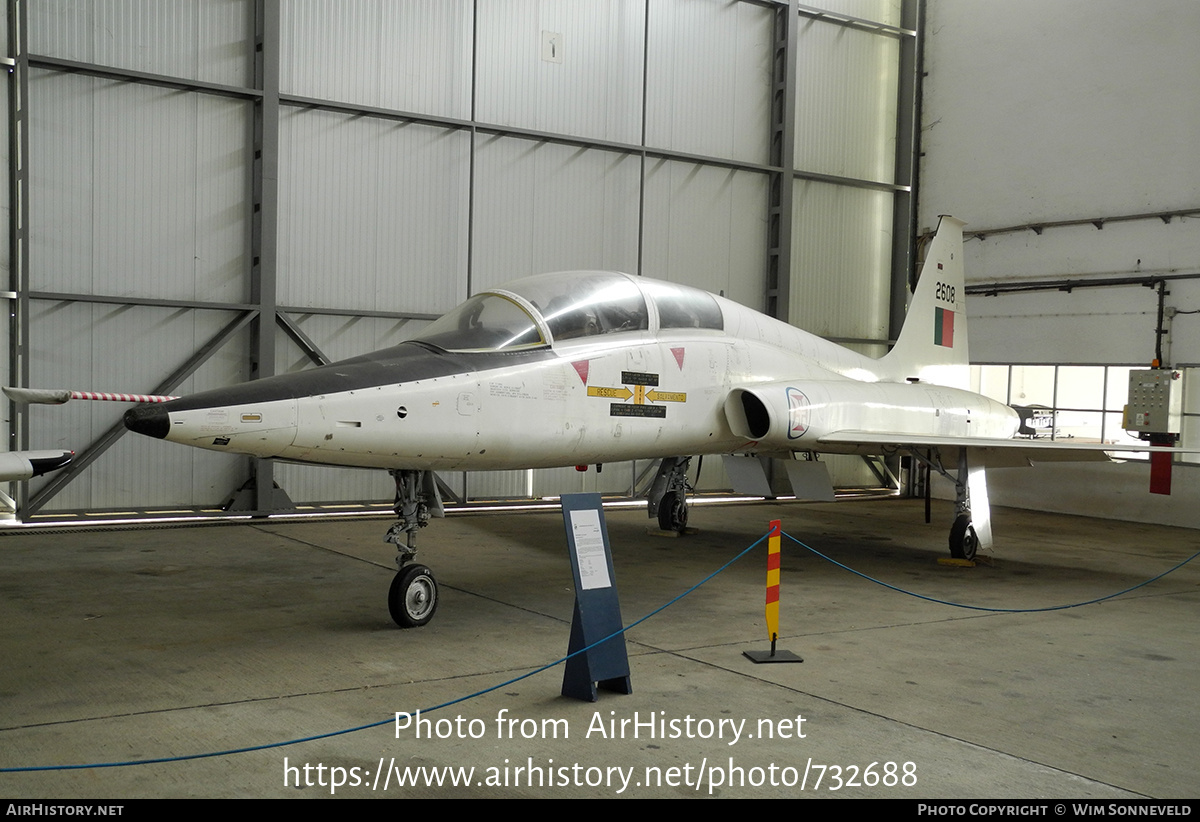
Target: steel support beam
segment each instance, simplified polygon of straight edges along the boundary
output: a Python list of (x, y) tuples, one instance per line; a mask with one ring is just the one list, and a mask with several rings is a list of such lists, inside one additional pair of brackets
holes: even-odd
[[(276, 350), (277, 300), (278, 194), (280, 110), (280, 5), (270, 0), (255, 0), (254, 85), (261, 93), (253, 108), (253, 135), (251, 246), (250, 300), (257, 305), (257, 316), (251, 327), (250, 380), (261, 379), (275, 375)], [(269, 513), (274, 507), (274, 464), (269, 460), (254, 457), (249, 465), (254, 486), (253, 509), (259, 513)]]
[[(122, 420), (117, 421), (96, 440), (80, 451), (69, 466), (54, 475), (53, 479), (28, 500), (20, 509), (21, 515), (29, 515), (38, 511), (116, 442), (127, 431)], [(210, 339), (175, 370), (148, 393), (159, 395), (169, 394), (198, 369), (236, 334), (255, 318), (255, 313), (247, 311), (235, 318)]]
[(895, 164), (895, 182), (897, 186), (893, 208), (893, 235), (889, 321), (889, 338), (897, 340), (906, 315), (909, 284), (915, 279), (915, 239), (917, 228), (917, 183), (919, 150), (922, 43), (921, 31), (924, 0), (903, 0), (901, 8), (902, 27), (915, 36), (899, 36), (899, 64)]
[[(8, 84), (9, 196), (9, 298), (11, 302), (9, 314), (9, 379), (19, 385), (28, 385), (29, 379), (29, 218), (30, 214), (28, 165), (29, 153), (28, 80), (29, 61), (28, 48), (28, 10), (25, 0), (8, 0), (7, 10), (9, 78)], [(8, 450), (24, 450), (30, 447), (30, 416), (27, 409), (10, 401), (8, 406), (10, 425), (8, 433)], [(28, 483), (19, 483), (16, 500), (18, 510), (24, 507), (29, 498)]]
[(794, 194), (796, 91), (798, 7), (795, 0), (790, 1), (775, 8), (772, 66), (770, 163), (779, 169), (769, 174), (766, 298), (765, 313), (786, 323), (789, 319), (790, 290), (792, 275), (791, 252), (794, 217)]
[(280, 311), (276, 316), (276, 322), (285, 333), (316, 366), (329, 365), (332, 361), (300, 327), (288, 316)]

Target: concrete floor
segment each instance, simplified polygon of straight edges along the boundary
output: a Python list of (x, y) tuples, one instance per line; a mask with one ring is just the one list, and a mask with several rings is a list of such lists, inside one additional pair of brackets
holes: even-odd
[[(781, 646), (805, 656), (803, 665), (752, 665), (740, 652), (765, 647), (762, 609), (765, 548), (757, 549), (704, 587), (628, 633), (633, 695), (603, 694), (595, 704), (561, 698), (561, 666), (425, 717), (463, 722), (447, 739), (419, 738), (389, 721), (396, 711), (415, 711), (491, 687), (559, 658), (566, 649), (573, 597), (560, 513), (454, 516), (421, 533), (422, 560), (438, 573), (443, 601), (430, 627), (402, 632), (391, 624), (384, 599), (394, 568), (383, 521), (290, 522), (0, 535), (0, 767), (70, 765), (186, 756), (286, 741), (381, 722), (381, 727), (266, 750), (132, 767), (0, 773), (0, 795), (7, 797), (325, 797), (337, 778), (336, 796), (615, 796), (630, 773), (626, 796), (1004, 798), (1196, 797), (1200, 728), (1195, 682), (1200, 681), (1200, 562), (1116, 600), (1069, 610), (1012, 614), (964, 610), (913, 598), (865, 581), (784, 540)], [(1035, 608), (1078, 602), (1117, 592), (1162, 572), (1200, 550), (1200, 532), (1002, 509), (994, 515), (998, 540), (993, 564), (966, 568), (942, 566), (949, 505), (935, 507), (935, 526), (925, 526), (919, 501), (879, 500), (816, 504), (765, 504), (693, 508), (697, 535), (676, 539), (649, 536), (643, 510), (607, 512), (625, 623), (634, 621), (694, 584), (762, 535), (770, 518), (782, 518), (785, 531), (862, 572), (923, 595), (993, 608)], [(376, 777), (392, 768), (475, 767), (467, 787), (399, 787)], [(678, 720), (679, 738), (604, 738), (595, 727), (633, 717)], [(501, 735), (496, 717), (530, 722)], [(554, 739), (542, 719), (563, 720)], [(699, 738), (717, 726), (724, 738)]]

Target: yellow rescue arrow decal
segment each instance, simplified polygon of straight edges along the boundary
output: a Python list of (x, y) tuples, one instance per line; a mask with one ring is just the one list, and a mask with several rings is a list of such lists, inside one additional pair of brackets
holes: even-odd
[(626, 400), (633, 396), (633, 392), (623, 386), (618, 388), (595, 386), (588, 386), (587, 391), (588, 396), (595, 397), (601, 397), (613, 399)]

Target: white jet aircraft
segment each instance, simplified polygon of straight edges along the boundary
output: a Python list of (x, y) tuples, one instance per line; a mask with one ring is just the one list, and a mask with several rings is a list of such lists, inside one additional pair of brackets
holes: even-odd
[(0, 452), (0, 482), (21, 481), (30, 479), (64, 467), (70, 463), (75, 455), (73, 451), (44, 450), (40, 451), (28, 451)]
[(432, 471), (544, 468), (663, 458), (649, 495), (650, 513), (664, 529), (683, 530), (687, 520), (686, 471), (692, 455), (708, 454), (783, 457), (794, 487), (832, 498), (832, 487), (817, 454), (909, 454), (954, 482), (958, 493), (949, 549), (957, 557), (971, 557), (990, 537), (983, 466), (1024, 465), (1036, 459), (1108, 459), (1098, 447), (1013, 440), (1020, 418), (1010, 407), (969, 391), (961, 221), (943, 216), (929, 252), (901, 334), (893, 350), (879, 360), (866, 357), (730, 301), (690, 287), (612, 272), (570, 272), (533, 276), (480, 293), (398, 346), (322, 367), (135, 407), (125, 414), (126, 427), (141, 434), (212, 450), (311, 463), (388, 469), (395, 479), (397, 516), (387, 539), (397, 545), (399, 570), (388, 594), (391, 615), (404, 628), (426, 624), (437, 609), (437, 585), (429, 568), (413, 562), (416, 530), (443, 511)]

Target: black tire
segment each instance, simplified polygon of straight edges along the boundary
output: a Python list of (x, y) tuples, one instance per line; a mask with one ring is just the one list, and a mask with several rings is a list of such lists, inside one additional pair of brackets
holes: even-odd
[(956, 559), (972, 560), (976, 557), (978, 546), (978, 539), (968, 514), (961, 514), (956, 519), (951, 529), (949, 539), (949, 545), (951, 556)]
[(658, 521), (661, 530), (683, 533), (686, 528), (688, 517), (688, 511), (684, 494), (676, 491), (669, 491), (663, 497), (659, 504), (658, 511)]
[(391, 585), (388, 598), (389, 611), (394, 622), (402, 628), (420, 627), (429, 623), (437, 610), (438, 602), (438, 587), (432, 571), (424, 565), (414, 564), (403, 567), (396, 575)]

